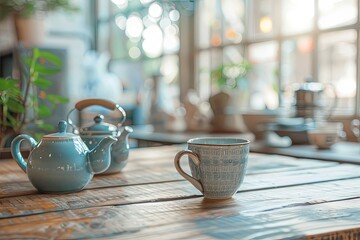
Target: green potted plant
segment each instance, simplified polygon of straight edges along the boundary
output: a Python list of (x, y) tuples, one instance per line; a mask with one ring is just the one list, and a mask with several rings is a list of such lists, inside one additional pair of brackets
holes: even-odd
[(15, 25), (17, 37), (18, 41), (23, 42), (25, 45), (30, 46), (35, 45), (41, 43), (45, 36), (45, 22), (43, 18), (44, 14), (48, 12), (60, 10), (71, 11), (75, 11), (79, 8), (72, 4), (70, 0), (0, 0), (0, 20), (3, 20), (9, 17), (13, 18)]
[(235, 63), (223, 64), (213, 70), (212, 70), (211, 74), (212, 82), (216, 84), (221, 90), (233, 90), (239, 88), (241, 88), (241, 83), (242, 81), (246, 81), (246, 77), (249, 72), (250, 72), (252, 68), (251, 64), (248, 61), (244, 60), (243, 61), (239, 63)]
[[(229, 112), (236, 113), (238, 110), (247, 105), (247, 101), (249, 93), (248, 88), (248, 81), (246, 77), (251, 70), (252, 66), (248, 61), (244, 60), (238, 63), (231, 63), (223, 64), (211, 71), (211, 82), (220, 90), (211, 96), (210, 95), (209, 102), (214, 115), (211, 123), (215, 131), (225, 132), (226, 131), (237, 131), (242, 128), (242, 126), (238, 126), (234, 123), (233, 126), (229, 126), (224, 123), (228, 122)], [(232, 122), (237, 122), (239, 121), (231, 120)]]
[(235, 107), (240, 108), (240, 106), (244, 107), (247, 101), (249, 93), (249, 85), (247, 76), (252, 69), (252, 65), (246, 60), (244, 60), (238, 63), (231, 63), (223, 64), (216, 68), (211, 71), (211, 78), (212, 82), (221, 92), (226, 94), (230, 96), (230, 105)]
[[(46, 77), (57, 74), (61, 69), (61, 60), (55, 55), (46, 51), (35, 48), (29, 52), (30, 56), (27, 56), (21, 59), (26, 68), (25, 77), (22, 81), (18, 79), (6, 78), (0, 78), (0, 137), (3, 146), (8, 145), (11, 140), (9, 137), (19, 134), (21, 132), (26, 132), (37, 131), (33, 135), (39, 139), (45, 132), (54, 130), (54, 126), (45, 122), (46, 118), (50, 117), (56, 109), (57, 105), (66, 103), (70, 100), (60, 95), (46, 93), (46, 90), (54, 83)], [(33, 128), (28, 128), (31, 124)]]

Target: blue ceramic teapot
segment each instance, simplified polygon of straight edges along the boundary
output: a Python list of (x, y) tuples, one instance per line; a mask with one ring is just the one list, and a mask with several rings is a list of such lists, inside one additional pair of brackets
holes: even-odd
[[(102, 139), (107, 136), (111, 136), (117, 138), (118, 141), (112, 145), (111, 150), (111, 163), (109, 168), (102, 174), (117, 173), (119, 172), (127, 165), (129, 153), (129, 145), (128, 136), (133, 130), (130, 126), (122, 126), (122, 125), (126, 118), (126, 114), (124, 110), (119, 105), (107, 100), (103, 99), (85, 99), (76, 103), (75, 108), (71, 110), (68, 114), (67, 119), (69, 124), (74, 128), (74, 132), (79, 134), (82, 139), (89, 149), (91, 149)], [(80, 128), (73, 123), (70, 117), (71, 113), (75, 110), (80, 111), (91, 106), (100, 106), (109, 110), (115, 111), (119, 111), (121, 113), (121, 117), (118, 122), (116, 126), (112, 124), (104, 122), (104, 116), (100, 114), (96, 115), (94, 119), (94, 123), (88, 126)]]
[[(41, 192), (50, 193), (74, 192), (82, 190), (90, 181), (95, 173), (100, 173), (108, 169), (110, 165), (110, 153), (111, 145), (118, 140), (113, 137), (109, 136), (103, 139), (90, 151), (79, 136), (71, 133), (66, 133), (67, 121), (60, 121), (58, 125), (58, 133), (51, 134), (43, 136), (39, 143), (35, 139), (28, 135), (24, 134), (18, 136), (12, 141), (11, 148), (11, 152), (13, 157), (24, 172), (27, 173), (29, 179), (33, 186)], [(26, 162), (20, 151), (20, 145), (23, 140), (27, 140), (31, 146), (30, 154)]]

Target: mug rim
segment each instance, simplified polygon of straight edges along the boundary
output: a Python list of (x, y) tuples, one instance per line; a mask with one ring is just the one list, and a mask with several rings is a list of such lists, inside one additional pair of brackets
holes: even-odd
[[(246, 145), (250, 144), (250, 141), (248, 139), (231, 137), (196, 137), (198, 138), (193, 138), (188, 140), (187, 143), (192, 145), (207, 146), (231, 146)], [(212, 140), (231, 140), (235, 142), (223, 143), (213, 143), (199, 142), (197, 141)]]

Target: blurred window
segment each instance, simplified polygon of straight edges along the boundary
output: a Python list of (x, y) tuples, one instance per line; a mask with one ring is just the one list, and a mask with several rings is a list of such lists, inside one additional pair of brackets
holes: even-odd
[(336, 95), (338, 96), (337, 109), (338, 111), (347, 112), (352, 115), (354, 108), (355, 110), (356, 82), (356, 72), (357, 32), (352, 29), (350, 30), (338, 31), (320, 34), (319, 39), (319, 81), (328, 84), (330, 84), (336, 88)]
[(292, 92), (296, 84), (301, 84), (307, 77), (312, 76), (313, 51), (314, 45), (313, 38), (310, 36), (303, 36), (295, 38), (291, 38), (283, 40), (281, 44), (281, 54), (282, 58), (281, 65), (281, 85), (280, 89), (282, 89), (282, 105), (288, 109), (293, 103), (293, 96)]
[(113, 0), (109, 1), (98, 1), (97, 49), (100, 51), (110, 51), (112, 61), (111, 70), (118, 74), (122, 81), (124, 86), (124, 90), (134, 94), (133, 103), (140, 104), (151, 101), (146, 95), (152, 87), (150, 79), (154, 81), (162, 81), (166, 91), (162, 91), (162, 99), (167, 99), (165, 104), (168, 106), (165, 110), (170, 112), (174, 110), (170, 108), (176, 103), (180, 97), (179, 74), (180, 28), (179, 30), (180, 19), (185, 6), (181, 3), (169, 1), (143, 0)]
[[(243, 16), (248, 20), (247, 28), (248, 30), (247, 34), (249, 38), (254, 40), (257, 39), (273, 37), (277, 35), (279, 31), (278, 17), (279, 11), (279, 0), (254, 0), (252, 1), (246, 1), (247, 5), (245, 11), (247, 16)], [(247, 10), (251, 12), (250, 14)]]
[(358, 0), (319, 0), (319, 13), (318, 26), (320, 29), (324, 29), (348, 25), (353, 24), (357, 22), (358, 12)]
[(249, 44), (248, 49), (248, 57), (249, 61), (252, 66), (252, 70), (249, 76), (248, 82), (250, 94), (249, 105), (250, 109), (275, 109), (279, 106), (278, 101), (278, 89), (279, 89), (277, 80), (278, 56), (278, 43), (275, 41), (268, 41), (270, 42), (265, 42)]
[(338, 99), (336, 114), (358, 114), (356, 102), (359, 71), (358, 42), (360, 20), (358, 16), (359, 5), (357, 0), (215, 0), (198, 0), (195, 10), (196, 18), (195, 43), (197, 56), (195, 84), (201, 98), (206, 99), (212, 94), (220, 90), (211, 79), (211, 72), (222, 65), (248, 63), (251, 69), (245, 75), (241, 77), (244, 81), (236, 91), (247, 91), (247, 102), (244, 109), (263, 109), (290, 108), (293, 103), (293, 96), (291, 92), (296, 84), (300, 84), (310, 77), (315, 81), (319, 81), (327, 86), (333, 86), (335, 90), (327, 96), (334, 102), (335, 92)]
[(282, 9), (281, 14), (282, 18), (281, 25), (282, 33), (285, 35), (299, 34), (300, 33), (308, 32), (314, 29), (314, 0), (282, 0)]

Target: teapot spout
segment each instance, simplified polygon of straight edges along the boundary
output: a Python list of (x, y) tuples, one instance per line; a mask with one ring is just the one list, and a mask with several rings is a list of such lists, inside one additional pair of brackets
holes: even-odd
[(119, 137), (118, 136), (118, 141), (122, 142), (122, 143), (126, 142), (126, 143), (128, 142), (128, 138), (129, 134), (133, 132), (133, 129), (131, 127), (127, 126), (125, 126), (122, 131)]
[(91, 172), (94, 174), (100, 173), (105, 171), (109, 168), (111, 161), (111, 147), (113, 143), (117, 142), (117, 138), (110, 136), (103, 138), (89, 153), (88, 156), (88, 164), (89, 162)]

